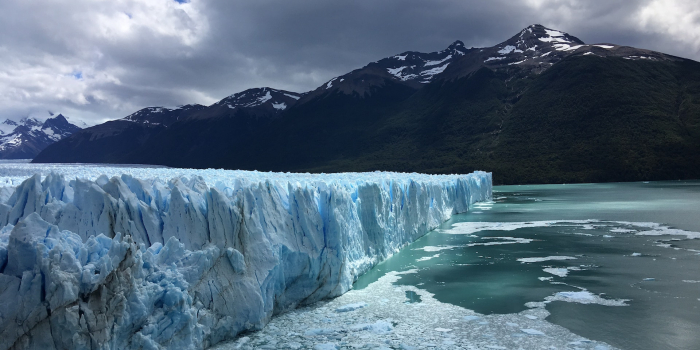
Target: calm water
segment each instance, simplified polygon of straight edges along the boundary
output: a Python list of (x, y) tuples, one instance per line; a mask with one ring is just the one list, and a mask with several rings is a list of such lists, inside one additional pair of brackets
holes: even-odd
[(700, 233), (700, 181), (671, 182), (559, 185), (503, 186), (494, 188), (494, 202), (475, 206), (470, 213), (456, 216), (432, 232), (375, 268), (357, 281), (354, 288), (361, 289), (387, 272), (419, 268), (419, 273), (404, 276), (398, 283), (413, 285), (433, 293), (438, 300), (458, 305), (482, 313), (515, 313), (544, 302), (551, 315), (547, 320), (565, 327), (582, 336), (625, 349), (700, 349), (700, 239), (690, 239)]

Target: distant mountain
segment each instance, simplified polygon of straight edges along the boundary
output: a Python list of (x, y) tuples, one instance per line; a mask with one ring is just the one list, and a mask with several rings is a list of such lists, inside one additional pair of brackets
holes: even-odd
[(384, 85), (388, 81), (393, 81), (412, 88), (417, 89), (433, 81), (436, 76), (443, 72), (448, 65), (474, 49), (466, 49), (461, 41), (456, 41), (447, 48), (437, 52), (425, 53), (409, 51), (373, 62), (364, 67), (334, 78), (307, 94), (306, 99), (312, 99), (320, 95), (337, 92), (362, 95), (372, 91), (372, 87)]
[(205, 106), (196, 104), (192, 105), (185, 105), (173, 109), (162, 107), (150, 107), (144, 108), (122, 119), (122, 120), (132, 122), (139, 124), (155, 126), (162, 126), (167, 127), (179, 120), (206, 108)]
[(253, 88), (227, 97), (216, 103), (210, 107), (218, 107), (227, 108), (233, 111), (245, 109), (254, 114), (267, 115), (275, 115), (285, 110), (290, 106), (295, 104), (301, 98), (302, 94), (287, 91), (268, 88)]
[(77, 142), (80, 132), (53, 145), (34, 158), (36, 162), (80, 161), (158, 164), (183, 167), (327, 172), (385, 170), (438, 173), (466, 173), (476, 169), (493, 171), (495, 184), (656, 180), (700, 178), (700, 66), (698, 62), (648, 50), (605, 43), (587, 44), (567, 33), (533, 24), (500, 44), (485, 48), (467, 48), (458, 40), (442, 51), (428, 53), (406, 52), (379, 60), (330, 80), (309, 93), (297, 94), (266, 88), (246, 90), (181, 118), (160, 131), (144, 134), (142, 141), (132, 143), (128, 152), (113, 152), (120, 147), (92, 142)]
[[(139, 163), (141, 159), (152, 156), (156, 158), (160, 157), (162, 162), (183, 156), (177, 152), (196, 153), (195, 149), (200, 149), (212, 139), (210, 133), (225, 133), (222, 137), (229, 139), (233, 136), (239, 136), (235, 141), (240, 141), (246, 135), (252, 135), (290, 106), (296, 103), (302, 95), (297, 93), (269, 88), (253, 88), (227, 97), (208, 107), (200, 105), (187, 105), (172, 109), (161, 107), (150, 107), (144, 108), (122, 119), (111, 121), (82, 130), (64, 142), (49, 149), (42, 153), (37, 162), (44, 162), (59, 158), (63, 162), (124, 163)], [(222, 119), (235, 121), (235, 127), (213, 130), (201, 127)]]
[(48, 146), (70, 135), (81, 128), (67, 121), (63, 115), (59, 114), (58, 116), (48, 119), (43, 123), (34, 118), (24, 118), (17, 122), (8, 119), (4, 121), (0, 127), (0, 159), (30, 159), (35, 157), (41, 151)]

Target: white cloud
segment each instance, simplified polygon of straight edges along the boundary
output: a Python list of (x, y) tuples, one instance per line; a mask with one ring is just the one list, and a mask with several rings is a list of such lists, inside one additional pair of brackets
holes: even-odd
[(114, 93), (122, 84), (122, 79), (127, 77), (131, 67), (113, 55), (123, 50), (140, 58), (167, 59), (196, 49), (197, 44), (207, 35), (209, 29), (207, 20), (197, 8), (197, 2), (180, 4), (174, 1), (153, 0), (147, 1), (122, 0), (102, 1), (83, 0), (70, 2), (52, 1), (10, 1), (0, 4), (0, 31), (6, 34), (0, 41), (0, 99), (0, 116), (18, 118), (24, 115), (10, 115), (15, 113), (44, 115), (46, 110), (77, 110), (88, 116), (105, 118), (104, 112), (113, 117), (142, 106)]
[(146, 32), (151, 32), (156, 36), (177, 38), (183, 45), (194, 45), (208, 32), (208, 22), (196, 6), (200, 2), (192, 2), (180, 4), (174, 1), (152, 0), (148, 1), (120, 0), (112, 0), (110, 1), (85, 1), (84, 5), (90, 9), (84, 13), (88, 25), (84, 27), (86, 34), (101, 39), (116, 41), (127, 41), (132, 40)]
[(94, 123), (121, 117), (147, 106), (194, 103), (209, 104), (245, 88), (268, 86), (300, 92), (311, 90), (336, 76), (360, 67), (372, 61), (409, 50), (430, 51), (442, 49), (459, 38), (468, 46), (490, 46), (508, 38), (527, 25), (538, 23), (568, 32), (587, 42), (609, 42), (652, 49), (692, 58), (700, 57), (700, 34), (697, 30), (698, 8), (692, 1), (622, 0), (592, 1), (568, 0), (497, 0), (486, 2), (467, 0), (397, 0), (341, 2), (314, 0), (295, 2), (276, 0), (242, 1), (195, 0), (182, 4), (172, 0), (0, 0), (0, 118), (18, 119), (26, 115), (47, 117), (47, 109)]
[(640, 8), (633, 18), (631, 22), (637, 25), (640, 30), (644, 32), (660, 34), (669, 39), (684, 44), (689, 45), (691, 49), (697, 53), (700, 49), (700, 4), (695, 0), (653, 0)]

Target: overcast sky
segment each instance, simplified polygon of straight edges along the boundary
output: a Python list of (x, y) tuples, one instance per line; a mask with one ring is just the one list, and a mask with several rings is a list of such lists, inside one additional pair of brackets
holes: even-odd
[(0, 120), (32, 116), (46, 119), (50, 111), (92, 124), (123, 117), (146, 106), (173, 106), (191, 103), (211, 104), (229, 95), (249, 88), (266, 86), (300, 92), (312, 90), (331, 78), (384, 57), (410, 50), (428, 52), (444, 49), (455, 40), (462, 40), (467, 47), (491, 46), (507, 39), (528, 25), (537, 23), (569, 33), (588, 43), (606, 42), (655, 50), (700, 61), (700, 3), (696, 0), (501, 0), (478, 1), (458, 0), (401, 0), (340, 1), (196, 0), (1, 0), (0, 5)]

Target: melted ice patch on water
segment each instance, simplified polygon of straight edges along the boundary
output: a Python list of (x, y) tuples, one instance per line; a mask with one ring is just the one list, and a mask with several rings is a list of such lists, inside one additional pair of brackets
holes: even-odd
[(523, 228), (547, 227), (563, 223), (580, 224), (585, 224), (596, 221), (594, 220), (575, 220), (571, 221), (542, 221), (520, 222), (462, 222), (453, 224), (451, 228), (438, 231), (447, 234), (472, 234), (483, 231), (511, 231)]
[(426, 247), (417, 248), (413, 250), (422, 250), (426, 252), (435, 252), (445, 250), (449, 250), (461, 247), (463, 246), (424, 246)]
[(607, 306), (628, 306), (627, 302), (631, 300), (627, 299), (605, 299), (588, 291), (588, 290), (583, 289), (579, 291), (572, 291), (558, 292), (551, 296), (546, 297), (545, 300), (549, 302), (558, 301), (586, 304), (597, 304)]
[(535, 239), (531, 239), (512, 237), (480, 237), (483, 239), (488, 239), (501, 240), (499, 241), (488, 242), (480, 243), (471, 243), (466, 245), (467, 247), (480, 246), (505, 245), (503, 244), (524, 244), (531, 243)]
[[(579, 271), (583, 270), (581, 268), (576, 266), (571, 266), (573, 267), (560, 268), (548, 267), (543, 269), (543, 271), (559, 277), (567, 277), (569, 271)], [(540, 277), (540, 280), (542, 280), (542, 277)]]
[(418, 262), (427, 261), (440, 256), (440, 254), (435, 254), (435, 255), (427, 257), (423, 257), (416, 260)]
[(623, 228), (616, 228), (609, 230), (609, 232), (620, 233), (631, 233), (636, 232), (636, 230)]
[(559, 277), (566, 277), (568, 274), (569, 270), (566, 268), (544, 268), (543, 271)]
[(451, 245), (431, 246), (427, 246), (413, 249), (416, 250), (421, 250), (427, 252), (436, 252), (444, 250), (450, 250), (458, 248), (472, 247), (477, 246), (490, 246), (494, 245), (517, 244), (526, 244), (535, 241), (535, 239), (522, 238), (516, 237), (481, 237), (481, 239), (486, 240), (496, 240), (491, 242), (481, 242), (471, 243), (463, 245)]
[(573, 260), (577, 259), (575, 257), (565, 256), (549, 256), (545, 257), (520, 258), (516, 260), (522, 263), (529, 263), (540, 262), (556, 260), (556, 261), (567, 260)]
[[(352, 290), (337, 298), (294, 310), (274, 317), (263, 330), (249, 334), (231, 342), (217, 345), (213, 349), (255, 349), (259, 348), (280, 349), (312, 349), (317, 348), (340, 349), (364, 348), (379, 349), (418, 349), (422, 348), (461, 349), (466, 345), (475, 349), (532, 349), (571, 348), (570, 344), (576, 344), (577, 349), (613, 349), (607, 344), (587, 339), (572, 333), (567, 329), (543, 320), (550, 314), (545, 308), (534, 308), (513, 314), (482, 315), (461, 307), (435, 300), (434, 294), (412, 286), (394, 284), (405, 274), (416, 273), (416, 269), (402, 272), (390, 272), (365, 288), (358, 290)], [(365, 307), (342, 313), (334, 312), (340, 307), (357, 303), (367, 303)], [(410, 291), (420, 296), (421, 303), (406, 303), (406, 294)], [(547, 302), (534, 303), (543, 306)]]
[(700, 239), (700, 233), (696, 232), (687, 231), (678, 229), (674, 229), (664, 226), (660, 225), (648, 231), (644, 231), (635, 233), (635, 235), (644, 236), (664, 236), (668, 235), (681, 236), (685, 236), (689, 239)]
[(609, 227), (608, 232), (619, 234), (632, 234), (640, 236), (684, 236), (689, 239), (700, 239), (700, 232), (695, 232), (678, 229), (659, 223), (648, 222), (605, 221), (590, 219), (588, 220), (565, 220), (543, 221), (517, 222), (462, 222), (453, 224), (451, 228), (438, 230), (438, 232), (448, 234), (472, 234), (483, 231), (512, 231), (524, 228), (551, 227), (573, 227), (586, 230), (594, 230), (603, 227)]

